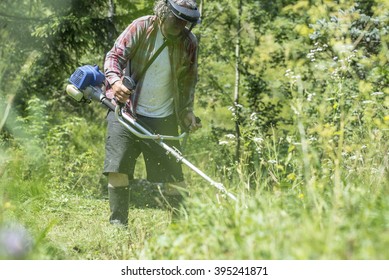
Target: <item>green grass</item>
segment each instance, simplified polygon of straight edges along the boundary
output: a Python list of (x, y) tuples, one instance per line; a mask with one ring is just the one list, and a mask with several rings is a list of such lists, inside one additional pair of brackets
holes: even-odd
[(108, 201), (103, 197), (92, 196), (87, 193), (80, 193), (76, 191), (48, 190), (43, 185), (37, 186), (39, 182), (33, 180), (23, 185), (1, 184), (1, 190), (8, 194), (12, 193), (20, 195), (21, 189), (30, 195), (32, 189), (41, 188), (42, 193), (33, 195), (20, 202), (18, 197), (3, 197), (1, 206), (3, 223), (17, 222), (25, 226), (30, 232), (35, 240), (34, 248), (27, 258), (36, 259), (131, 259), (137, 258), (137, 253), (146, 239), (153, 235), (161, 233), (169, 225), (169, 212), (157, 209), (131, 209), (129, 217), (132, 225), (128, 231), (112, 226), (108, 223), (109, 210)]
[[(78, 132), (82, 130), (92, 139), (103, 139), (99, 124), (89, 125), (85, 122), (77, 122), (76, 125), (62, 124), (52, 128), (47, 140), (39, 142), (34, 139), (2, 148), (0, 169), (2, 177), (0, 183), (0, 228), (12, 223), (22, 224), (30, 233), (34, 244), (26, 259), (66, 259), (109, 260), (132, 259), (273, 259), (277, 260), (292, 259), (389, 259), (389, 189), (387, 135), (385, 126), (372, 129), (363, 128), (345, 136), (342, 143), (336, 134), (321, 133), (319, 141), (279, 137), (275, 134), (268, 137), (254, 134), (240, 163), (230, 162), (232, 143), (220, 145), (208, 136), (209, 130), (193, 136), (187, 151), (188, 158), (215, 180), (223, 183), (227, 189), (238, 196), (237, 204), (228, 199), (189, 169), (184, 167), (187, 184), (191, 194), (179, 217), (173, 217), (168, 210), (149, 206), (131, 207), (129, 214), (130, 228), (124, 229), (111, 226), (108, 221), (109, 209), (106, 193), (101, 190), (107, 185), (100, 175), (102, 158), (100, 141), (90, 146), (91, 141)], [(136, 173), (141, 177), (145, 174), (141, 163)], [(255, 150), (261, 157), (253, 157), (249, 149)], [(218, 126), (222, 124), (224, 118), (220, 118)], [(305, 119), (301, 124), (310, 125)], [(209, 124), (205, 116), (204, 123)]]
[(174, 220), (167, 210), (155, 208), (131, 208), (129, 216), (130, 226), (125, 230), (109, 225), (108, 220), (109, 211), (107, 199), (97, 191), (49, 189), (44, 181), (33, 177), (28, 180), (15, 179), (6, 174), (6, 178), (0, 184), (1, 195), (0, 206), (2, 223), (17, 221), (29, 230), (35, 241), (33, 249), (27, 258), (32, 259), (215, 259), (389, 259), (389, 233), (389, 201), (388, 178), (366, 177), (362, 178), (357, 176), (344, 183), (344, 187), (337, 193), (331, 189), (315, 186), (311, 193), (299, 191), (297, 187), (284, 189), (280, 188), (269, 189), (260, 186), (256, 191), (248, 191), (244, 182), (236, 180), (225, 182), (226, 187), (238, 194), (238, 203), (232, 202), (222, 196), (216, 199), (217, 191), (197, 177), (188, 176), (188, 183), (193, 191), (180, 218)]
[[(173, 217), (166, 209), (132, 206), (129, 215), (129, 229), (116, 228), (108, 223), (109, 209), (106, 193), (101, 190), (107, 185), (101, 174), (105, 134), (104, 111), (97, 107), (61, 107), (65, 103), (50, 98), (50, 93), (35, 97), (33, 84), (26, 100), (26, 109), (20, 117), (12, 111), (0, 133), (0, 233), (12, 223), (22, 225), (30, 233), (33, 244), (25, 258), (32, 259), (251, 259), (389, 259), (389, 99), (387, 67), (387, 47), (386, 16), (373, 5), (371, 18), (343, 2), (345, 7), (316, 15), (324, 6), (312, 5), (308, 13), (321, 20), (306, 26), (306, 31), (296, 29), (295, 13), (292, 19), (278, 15), (273, 23), (256, 35), (260, 46), (248, 46), (242, 57), (242, 70), (240, 125), (242, 135), (241, 160), (234, 163), (235, 140), (233, 115), (220, 91), (231, 92), (232, 67), (224, 67), (223, 59), (207, 57), (209, 64), (203, 62), (200, 84), (202, 105), (211, 104), (210, 108), (196, 109), (205, 127), (190, 138), (186, 152), (187, 158), (238, 197), (238, 203), (231, 202), (193, 172), (185, 169), (186, 180), (191, 193), (180, 217)], [(22, 81), (33, 60), (28, 59), (19, 75), (15, 74), (12, 85)], [(144, 165), (140, 164), (135, 173), (140, 177), (145, 177)], [(278, 128), (263, 125), (278, 119)], [(10, 86), (11, 94), (18, 92), (19, 86)], [(267, 46), (276, 46), (276, 51), (261, 50)], [(219, 79), (224, 82), (221, 91), (215, 83)], [(2, 254), (0, 237), (0, 258), (12, 258)], [(259, 63), (257, 57), (268, 56)], [(211, 45), (203, 50), (214, 51)], [(40, 72), (38, 67), (30, 73)]]

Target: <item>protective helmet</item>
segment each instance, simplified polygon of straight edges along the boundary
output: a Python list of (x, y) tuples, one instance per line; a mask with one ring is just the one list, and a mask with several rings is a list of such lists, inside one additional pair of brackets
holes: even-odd
[(198, 11), (197, 7), (193, 8), (195, 9), (188, 8), (181, 6), (174, 2), (174, 0), (166, 0), (166, 3), (174, 15), (178, 18), (189, 22), (193, 24), (198, 24), (201, 22), (199, 9)]

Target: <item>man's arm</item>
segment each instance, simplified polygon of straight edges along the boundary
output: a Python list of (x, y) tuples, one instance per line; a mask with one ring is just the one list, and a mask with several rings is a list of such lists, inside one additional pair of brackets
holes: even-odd
[(140, 38), (142, 31), (145, 27), (145, 20), (139, 19), (131, 23), (121, 34), (116, 40), (114, 45), (111, 50), (107, 54), (105, 60), (104, 66), (105, 74), (107, 81), (111, 87), (107, 92), (107, 96), (111, 98), (115, 97), (119, 102), (125, 103), (131, 94), (131, 90), (124, 86), (121, 79), (128, 61), (132, 56), (135, 52), (139, 43)]

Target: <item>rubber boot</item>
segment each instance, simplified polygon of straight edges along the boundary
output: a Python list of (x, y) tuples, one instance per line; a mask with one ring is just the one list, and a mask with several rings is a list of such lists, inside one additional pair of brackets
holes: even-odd
[(109, 218), (109, 222), (114, 225), (120, 225), (127, 226), (128, 224), (129, 201), (129, 186), (125, 187), (119, 187), (111, 188), (113, 187), (108, 187), (109, 202), (111, 214)]

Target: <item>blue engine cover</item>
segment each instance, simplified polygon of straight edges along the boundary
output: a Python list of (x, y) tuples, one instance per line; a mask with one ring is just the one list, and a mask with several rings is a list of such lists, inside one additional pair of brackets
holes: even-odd
[(98, 66), (85, 65), (76, 69), (76, 71), (70, 76), (69, 81), (71, 83), (80, 90), (84, 90), (86, 87), (91, 86), (100, 86), (104, 82), (105, 78), (104, 74), (100, 71)]

